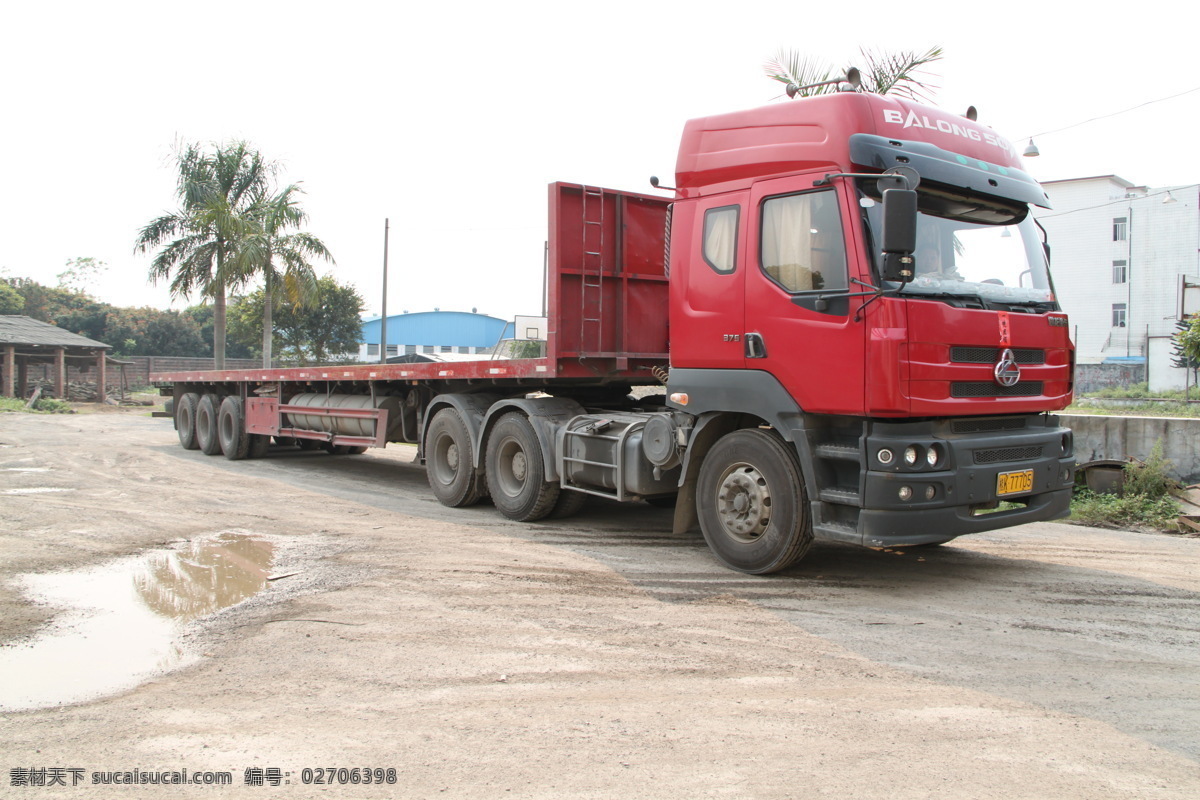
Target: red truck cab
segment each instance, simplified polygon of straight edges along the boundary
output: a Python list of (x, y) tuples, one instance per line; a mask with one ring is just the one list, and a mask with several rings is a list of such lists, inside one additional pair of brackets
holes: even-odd
[[(1046, 415), (1071, 403), (1073, 358), (1067, 323), (1056, 302), (1044, 246), (1029, 205), (1049, 205), (1044, 191), (1024, 172), (1012, 145), (982, 124), (907, 101), (854, 92), (841, 92), (687, 122), (679, 152), (672, 217), (670, 318), (672, 407), (715, 420), (756, 406), (758, 397), (789, 410), (763, 414), (764, 421), (797, 451), (817, 537), (877, 546), (938, 543), (965, 533), (1067, 514), (1073, 475), (1071, 434)], [(881, 243), (884, 229), (882, 172), (899, 167), (919, 174), (912, 274), (904, 281), (886, 281)]]

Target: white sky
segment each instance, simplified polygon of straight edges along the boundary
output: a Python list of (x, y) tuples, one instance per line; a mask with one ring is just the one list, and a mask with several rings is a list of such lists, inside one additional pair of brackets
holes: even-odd
[[(671, 184), (679, 136), (685, 119), (780, 101), (781, 86), (763, 77), (762, 62), (785, 46), (842, 64), (858, 63), (859, 46), (918, 51), (941, 44), (947, 56), (932, 67), (938, 105), (958, 113), (975, 104), (981, 120), (1023, 147), (1025, 138), (1198, 87), (1193, 26), (1179, 16), (1183, 5), (1152, 0), (1108, 11), (1075, 3), (859, 2), (539, 2), (404, 4), (305, 2), (67, 2), (6, 4), (0, 27), (0, 274), (54, 285), (68, 258), (92, 256), (110, 265), (94, 294), (112, 304), (169, 306), (167, 289), (147, 284), (148, 257), (131, 252), (139, 227), (174, 207), (173, 142), (245, 139), (284, 166), (284, 181), (303, 181), (311, 230), (328, 244), (338, 265), (322, 268), (361, 290), (369, 312), (379, 313), (384, 218), (392, 219), (388, 312), (472, 309), (504, 318), (539, 313), (547, 183), (562, 180), (647, 192), (651, 173)], [(1200, 91), (1036, 139), (1043, 156), (1025, 162), (1036, 179), (1047, 180), (1112, 173), (1154, 187), (1200, 182), (1194, 141), (1200, 127)]]

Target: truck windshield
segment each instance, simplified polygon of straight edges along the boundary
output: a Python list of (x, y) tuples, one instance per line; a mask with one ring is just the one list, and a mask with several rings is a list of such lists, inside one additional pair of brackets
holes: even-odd
[[(1055, 299), (1038, 230), (1026, 206), (1006, 204), (992, 200), (953, 194), (939, 187), (922, 185), (919, 190), (919, 210), (914, 280), (902, 289), (905, 295), (975, 298), (984, 302), (1012, 305), (1055, 305)], [(864, 181), (860, 187), (860, 204), (864, 209), (869, 235), (878, 243), (882, 222), (882, 206), (872, 181)], [(876, 259), (880, 257), (877, 246), (872, 246)]]

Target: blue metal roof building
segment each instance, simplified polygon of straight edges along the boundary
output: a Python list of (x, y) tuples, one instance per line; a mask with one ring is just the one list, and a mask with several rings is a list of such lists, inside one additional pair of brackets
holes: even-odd
[[(467, 353), (490, 352), (501, 340), (513, 338), (513, 323), (483, 314), (465, 312), (436, 310), (429, 312), (407, 313), (387, 316), (388, 356), (421, 353)], [(360, 359), (378, 359), (381, 334), (381, 317), (362, 321)]]

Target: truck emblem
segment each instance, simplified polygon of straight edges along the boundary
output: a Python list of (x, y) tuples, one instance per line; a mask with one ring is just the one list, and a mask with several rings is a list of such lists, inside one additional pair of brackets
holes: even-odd
[(1002, 386), (1007, 387), (1015, 386), (1018, 382), (1020, 378), (1020, 370), (1017, 364), (1012, 349), (1006, 348), (1001, 352), (999, 360), (995, 366), (994, 371), (996, 382)]

